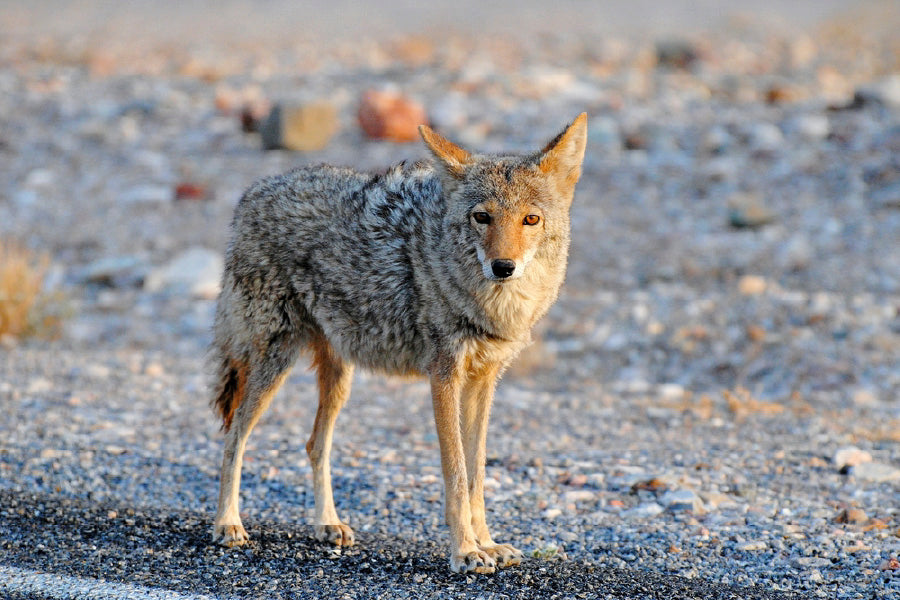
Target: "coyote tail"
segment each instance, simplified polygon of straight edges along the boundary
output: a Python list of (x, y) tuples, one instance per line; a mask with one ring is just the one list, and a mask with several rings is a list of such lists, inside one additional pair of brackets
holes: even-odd
[(221, 350), (217, 350), (214, 360), (215, 373), (212, 385), (212, 406), (222, 419), (222, 428), (225, 432), (230, 429), (235, 412), (243, 400), (246, 384), (248, 368), (246, 362), (240, 361), (229, 356)]

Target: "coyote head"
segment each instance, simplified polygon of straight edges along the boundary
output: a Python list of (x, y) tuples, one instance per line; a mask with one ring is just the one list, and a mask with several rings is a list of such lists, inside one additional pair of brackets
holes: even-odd
[(420, 126), (420, 133), (438, 163), (446, 203), (445, 232), (450, 234), (454, 242), (474, 250), (484, 278), (498, 283), (517, 279), (523, 276), (534, 258), (542, 252), (561, 251), (563, 263), (568, 249), (569, 231), (568, 212), (580, 174), (585, 149), (587, 116), (583, 113), (570, 125), (539, 152), (522, 156), (483, 155), (471, 153), (450, 142), (426, 126)]

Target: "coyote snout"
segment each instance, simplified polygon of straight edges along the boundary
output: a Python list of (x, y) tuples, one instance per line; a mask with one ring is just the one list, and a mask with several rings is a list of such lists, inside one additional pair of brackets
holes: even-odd
[(528, 265), (534, 257), (543, 237), (543, 221), (540, 209), (536, 206), (519, 206), (514, 197), (503, 202), (477, 205), (471, 216), (472, 226), (480, 237), (477, 252), (484, 276), (490, 280), (500, 282), (519, 278), (523, 276)]

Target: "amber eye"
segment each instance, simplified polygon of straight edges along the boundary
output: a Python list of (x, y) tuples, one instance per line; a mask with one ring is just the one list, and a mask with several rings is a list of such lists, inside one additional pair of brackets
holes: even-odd
[(533, 226), (537, 225), (541, 221), (540, 216), (532, 214), (526, 216), (523, 220), (523, 224)]
[(485, 212), (476, 212), (472, 214), (472, 216), (476, 223), (483, 224), (488, 224), (491, 222), (491, 218), (489, 214)]

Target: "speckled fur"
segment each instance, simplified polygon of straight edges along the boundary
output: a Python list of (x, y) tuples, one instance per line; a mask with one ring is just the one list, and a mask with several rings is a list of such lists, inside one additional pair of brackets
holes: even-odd
[[(352, 543), (352, 531), (338, 519), (332, 504), (328, 460), (334, 419), (348, 395), (353, 365), (393, 374), (431, 376), (447, 491), (447, 516), (452, 538), (451, 566), (454, 570), (483, 572), (518, 561), (522, 554), (489, 540), (480, 496), (487, 415), (496, 379), (531, 338), (531, 329), (555, 301), (564, 277), (569, 243), (569, 210), (584, 153), (586, 117), (582, 115), (542, 151), (524, 157), (470, 154), (423, 126), (422, 136), (435, 158), (434, 164), (400, 165), (378, 176), (330, 166), (305, 167), (258, 181), (248, 189), (235, 210), (212, 346), (213, 400), (227, 433), (215, 537), (227, 546), (243, 543), (248, 539), (238, 517), (237, 496), (243, 447), (253, 426), (302, 350), (312, 351), (319, 374), (320, 406), (309, 448), (316, 486), (316, 526), (318, 538), (344, 545)], [(519, 252), (516, 274), (506, 281), (491, 280), (488, 253)], [(471, 216), (476, 207), (494, 214), (493, 229), (475, 224)], [(522, 217), (532, 211), (541, 214), (539, 228), (522, 225)], [(467, 394), (478, 399), (479, 409), (467, 408)]]

